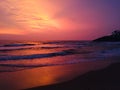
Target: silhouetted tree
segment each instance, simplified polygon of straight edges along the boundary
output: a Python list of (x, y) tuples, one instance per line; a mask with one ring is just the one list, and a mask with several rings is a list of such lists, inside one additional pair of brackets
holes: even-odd
[(116, 30), (112, 32), (112, 35), (115, 36), (120, 36), (120, 30)]
[(94, 40), (92, 41), (99, 41), (97, 42), (102, 41), (107, 41), (112, 42), (110, 41), (114, 42), (119, 41), (120, 43), (120, 30), (116, 30), (114, 31), (113, 31), (111, 35), (107, 36), (104, 36)]

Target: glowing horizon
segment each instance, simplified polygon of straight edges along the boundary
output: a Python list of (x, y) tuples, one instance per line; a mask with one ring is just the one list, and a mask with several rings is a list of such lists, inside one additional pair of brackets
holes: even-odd
[[(13, 36), (17, 38), (17, 39), (21, 39), (44, 40), (50, 40), (54, 39), (65, 40), (71, 39), (72, 40), (90, 40), (96, 38), (96, 37), (105, 35), (110, 33), (115, 29), (120, 29), (120, 17), (119, 19), (120, 13), (120, 1), (116, 0), (20, 0), (22, 1), (16, 0), (0, 0), (0, 14), (1, 12), (0, 19), (0, 39), (14, 39)], [(8, 34), (9, 38), (5, 36)], [(16, 36), (19, 35), (19, 38)]]

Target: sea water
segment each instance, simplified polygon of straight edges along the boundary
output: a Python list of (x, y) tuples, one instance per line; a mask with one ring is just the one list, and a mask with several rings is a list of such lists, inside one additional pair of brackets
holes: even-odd
[(88, 62), (102, 60), (107, 60), (109, 61), (110, 59), (119, 60), (120, 58), (120, 42), (101, 42), (83, 41), (0, 41), (0, 72), (13, 72), (28, 69), (40, 67), (46, 67), (51, 66), (64, 65), (75, 64), (83, 62)]

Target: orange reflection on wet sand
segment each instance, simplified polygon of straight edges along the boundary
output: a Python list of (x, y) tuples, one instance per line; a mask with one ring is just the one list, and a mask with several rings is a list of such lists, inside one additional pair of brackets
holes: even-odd
[(76, 77), (92, 70), (96, 70), (102, 68), (103, 68), (109, 65), (112, 62), (102, 61), (95, 61), (97, 62), (93, 61), (95, 62), (84, 62), (77, 64), (66, 65), (60, 66), (52, 66), (37, 68), (24, 70), (22, 71), (12, 72), (0, 73), (0, 90), (18, 90), (34, 87), (47, 85), (63, 82), (69, 80), (70, 80)]

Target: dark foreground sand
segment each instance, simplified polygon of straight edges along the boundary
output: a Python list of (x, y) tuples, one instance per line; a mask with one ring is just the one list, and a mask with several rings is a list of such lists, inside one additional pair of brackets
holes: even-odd
[(58, 84), (46, 86), (32, 88), (30, 89), (25, 89), (28, 90), (120, 90), (120, 63), (115, 63), (117, 64), (113, 64), (106, 68), (101, 70), (96, 71), (92, 71), (76, 78), (73, 80)]

